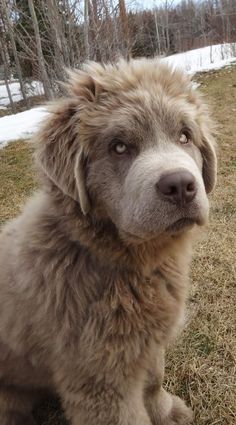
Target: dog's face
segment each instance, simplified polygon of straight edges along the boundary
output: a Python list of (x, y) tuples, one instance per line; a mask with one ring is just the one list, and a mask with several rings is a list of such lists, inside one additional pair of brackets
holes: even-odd
[[(54, 131), (54, 148), (57, 143), (55, 138), (66, 138), (66, 148), (61, 140), (60, 145), (63, 152), (56, 152), (67, 173), (63, 179), (47, 157), (45, 168), (50, 177), (69, 194), (75, 198), (77, 189), (82, 210), (101, 218), (109, 218), (127, 239), (134, 238), (145, 240), (156, 237), (165, 232), (169, 233), (182, 232), (194, 224), (202, 225), (206, 222), (209, 210), (207, 195), (215, 185), (216, 160), (206, 107), (199, 96), (195, 93), (188, 79), (179, 72), (171, 70), (157, 61), (146, 61), (121, 62), (116, 66), (103, 67), (95, 64), (89, 65), (86, 72), (72, 74), (73, 100), (65, 123), (65, 112), (59, 125), (61, 130)], [(46, 161), (41, 150), (41, 160)], [(67, 133), (62, 129), (62, 125), (67, 128)]]

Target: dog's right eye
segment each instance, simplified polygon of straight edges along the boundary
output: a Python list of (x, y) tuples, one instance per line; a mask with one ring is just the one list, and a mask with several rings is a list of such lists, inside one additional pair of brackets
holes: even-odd
[(188, 144), (192, 139), (190, 131), (187, 129), (183, 129), (180, 134), (179, 139), (180, 144), (185, 145), (183, 144)]
[(113, 145), (113, 150), (114, 150), (116, 154), (121, 155), (127, 151), (127, 147), (124, 143), (120, 142), (117, 143)]

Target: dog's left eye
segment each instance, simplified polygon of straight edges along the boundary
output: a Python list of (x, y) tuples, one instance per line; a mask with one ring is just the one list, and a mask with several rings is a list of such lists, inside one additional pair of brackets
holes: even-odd
[(115, 144), (114, 147), (113, 146), (115, 152), (119, 155), (121, 155), (127, 151), (127, 147), (124, 143), (120, 142), (119, 142)]
[(190, 142), (191, 140), (191, 139), (190, 135), (186, 132), (183, 132), (180, 134), (179, 141), (181, 144), (186, 144)]

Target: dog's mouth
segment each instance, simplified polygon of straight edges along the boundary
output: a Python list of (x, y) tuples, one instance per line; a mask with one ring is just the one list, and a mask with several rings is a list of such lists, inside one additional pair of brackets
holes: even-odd
[[(177, 233), (192, 227), (196, 224), (200, 224), (197, 219), (189, 218), (181, 218), (170, 225), (165, 229), (164, 233), (170, 234), (173, 233)], [(131, 242), (133, 242), (137, 244), (149, 241), (150, 240), (155, 239), (157, 236), (154, 234), (148, 237), (142, 237), (126, 231), (127, 232), (123, 232), (123, 236)]]
[(206, 218), (203, 216), (195, 214), (192, 214), (192, 216), (184, 217), (180, 218), (163, 228), (159, 230), (155, 231), (155, 227), (152, 232), (140, 233), (132, 232), (129, 230), (124, 229), (119, 231), (120, 237), (125, 241), (130, 243), (139, 244), (153, 240), (173, 236), (189, 230), (195, 225), (202, 226), (206, 224)]
[(177, 232), (187, 228), (191, 227), (195, 224), (201, 224), (198, 220), (191, 218), (190, 218), (184, 217), (186, 218), (182, 218), (176, 221), (167, 227), (166, 231), (169, 232)]

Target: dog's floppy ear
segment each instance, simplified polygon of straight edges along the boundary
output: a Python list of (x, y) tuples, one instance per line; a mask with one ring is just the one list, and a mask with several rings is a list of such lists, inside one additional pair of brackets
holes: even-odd
[(49, 108), (50, 114), (47, 120), (35, 138), (36, 146), (36, 161), (43, 173), (64, 193), (80, 203), (81, 210), (85, 214), (89, 211), (90, 207), (89, 199), (86, 188), (85, 167), (86, 163), (84, 149), (79, 140), (79, 121), (78, 100), (74, 99), (68, 99), (59, 101)]
[(79, 203), (83, 213), (87, 214), (90, 208), (90, 202), (86, 187), (86, 175), (85, 171), (87, 160), (85, 153), (85, 147), (86, 143), (83, 128), (83, 117), (87, 110), (93, 103), (97, 102), (100, 94), (104, 90), (102, 85), (94, 76), (102, 72), (102, 66), (91, 62), (83, 70), (73, 71), (68, 69), (69, 82), (64, 85), (71, 97), (66, 99), (55, 102), (49, 109), (50, 115), (44, 126), (36, 136), (36, 145), (37, 143), (36, 158), (38, 163), (44, 172), (56, 186)]
[(203, 138), (203, 143), (201, 147), (201, 151), (203, 159), (203, 178), (205, 186), (206, 192), (206, 193), (210, 193), (214, 188), (216, 183), (217, 171), (217, 160), (215, 148), (215, 144), (214, 140), (212, 136), (207, 134)]
[(74, 173), (77, 187), (79, 200), (81, 209), (84, 215), (85, 215), (90, 211), (91, 207), (87, 189), (86, 188), (86, 165), (87, 159), (82, 148), (80, 148), (80, 149), (76, 156), (75, 161)]

